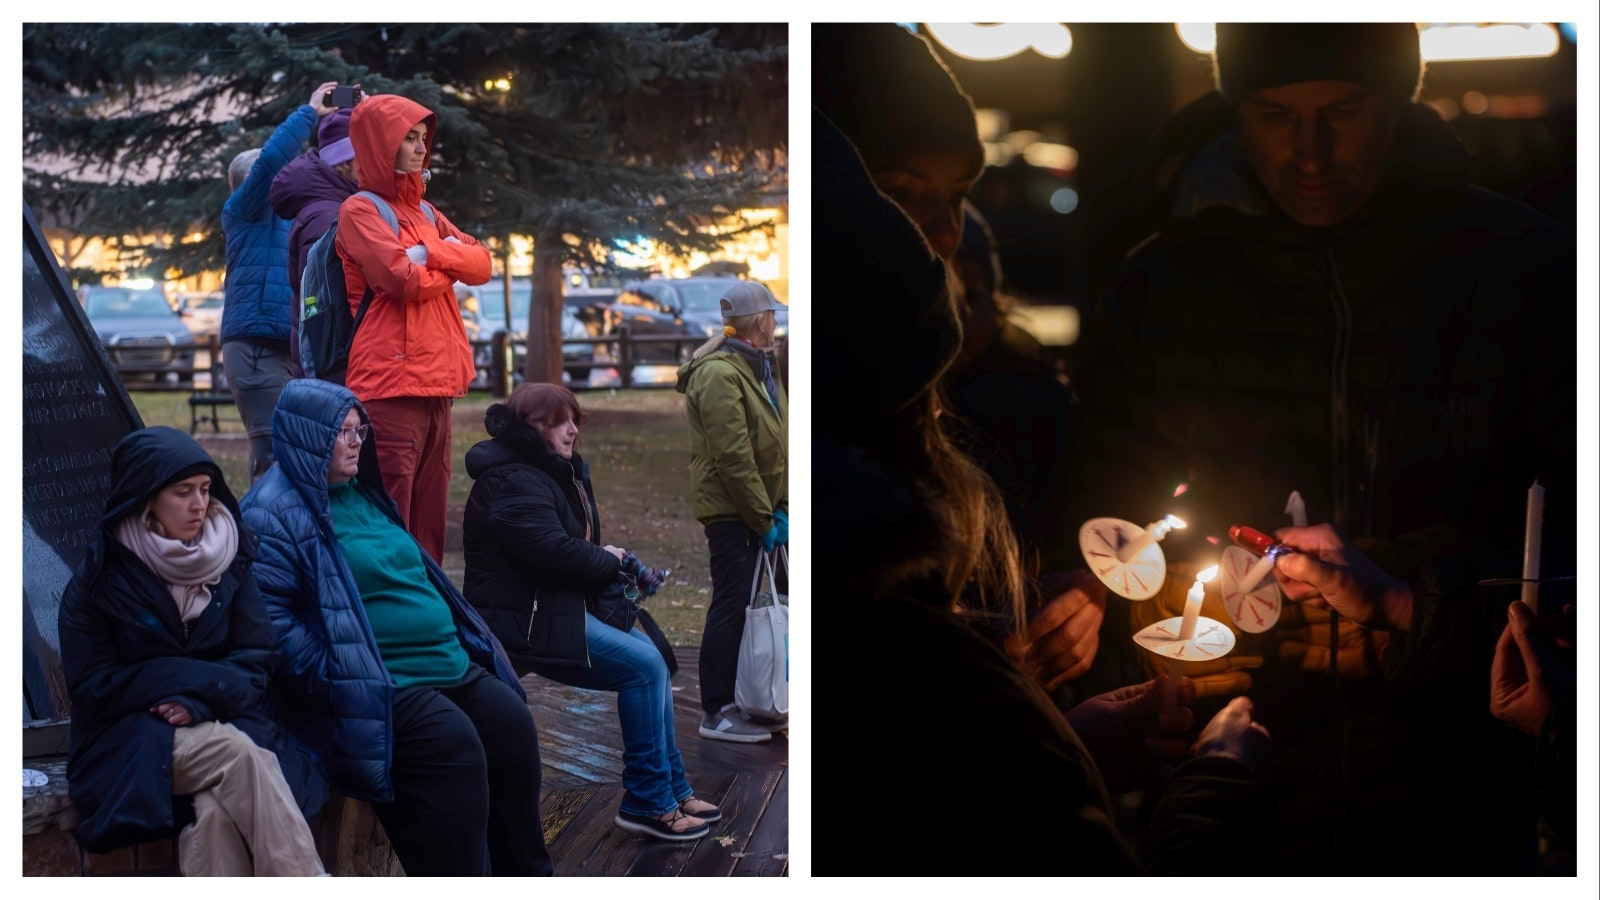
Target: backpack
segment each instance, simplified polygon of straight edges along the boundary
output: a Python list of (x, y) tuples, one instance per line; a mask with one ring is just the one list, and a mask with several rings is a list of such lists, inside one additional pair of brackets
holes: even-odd
[[(306, 376), (342, 384), (347, 372), (349, 351), (355, 334), (373, 297), (373, 289), (369, 283), (354, 315), (348, 302), (343, 264), (335, 247), (338, 219), (311, 245), (302, 275), (300, 290), (301, 302), (299, 330), (300, 362)], [(369, 199), (397, 237), (400, 231), (398, 220), (386, 200), (369, 191), (360, 191), (355, 194)], [(425, 200), (420, 207), (431, 223), (436, 222), (435, 211)]]

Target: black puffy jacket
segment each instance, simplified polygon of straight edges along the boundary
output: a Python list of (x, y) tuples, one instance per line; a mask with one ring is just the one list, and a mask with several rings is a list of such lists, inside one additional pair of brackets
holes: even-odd
[(569, 461), (554, 454), (542, 437), (500, 403), (486, 411), (485, 426), (492, 439), (474, 445), (465, 456), (466, 471), (475, 481), (464, 512), (465, 597), (477, 608), (503, 645), (520, 675), (538, 665), (588, 665), (585, 612), (602, 590), (617, 579), (621, 561), (602, 548), (600, 523), (586, 461), (575, 452)]

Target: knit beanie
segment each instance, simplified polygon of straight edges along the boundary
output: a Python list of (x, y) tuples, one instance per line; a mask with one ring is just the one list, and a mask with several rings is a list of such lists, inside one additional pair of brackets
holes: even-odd
[(975, 170), (983, 166), (984, 156), (972, 103), (925, 39), (891, 23), (813, 24), (812, 28), (813, 104), (848, 137), (870, 170), (892, 160), (920, 154), (954, 152), (968, 159)]
[(1414, 23), (1362, 23), (1340, 24), (1276, 23), (1217, 23), (1214, 67), (1217, 90), (1234, 106), (1256, 90), (1310, 81), (1343, 81), (1359, 84), (1400, 103), (1411, 102), (1419, 92), (1422, 69), (1418, 32)]
[(851, 275), (831, 296), (836, 308), (816, 318), (812, 358), (812, 388), (816, 395), (850, 397), (850, 403), (828, 405), (815, 416), (814, 427), (818, 432), (849, 432), (849, 423), (897, 412), (930, 389), (955, 356), (960, 342), (960, 326), (948, 289), (945, 267), (904, 212), (873, 186), (861, 158), (839, 130), (813, 106), (813, 256)]
[(354, 151), (348, 135), (352, 109), (342, 108), (322, 118), (317, 129), (319, 155), (322, 161), (331, 166), (335, 166), (354, 159)]

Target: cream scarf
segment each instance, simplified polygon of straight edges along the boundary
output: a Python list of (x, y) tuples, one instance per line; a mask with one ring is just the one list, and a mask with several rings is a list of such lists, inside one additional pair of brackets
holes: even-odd
[(234, 560), (238, 545), (237, 529), (232, 515), (220, 501), (213, 499), (208, 508), (206, 518), (195, 540), (187, 543), (165, 537), (155, 532), (156, 522), (147, 511), (123, 519), (116, 527), (116, 538), (150, 567), (166, 584), (184, 623), (191, 622), (201, 614), (210, 602), (211, 590)]

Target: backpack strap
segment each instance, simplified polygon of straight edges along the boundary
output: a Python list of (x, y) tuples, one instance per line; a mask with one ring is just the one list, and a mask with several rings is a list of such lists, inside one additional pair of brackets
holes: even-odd
[[(362, 190), (355, 193), (372, 202), (380, 216), (398, 237), (400, 229), (397, 218), (393, 210), (384, 198), (370, 191)], [(359, 327), (374, 295), (374, 288), (368, 283), (355, 315), (352, 327), (352, 343), (354, 333)], [(431, 223), (436, 223), (436, 213), (431, 204), (421, 200), (420, 208)]]

